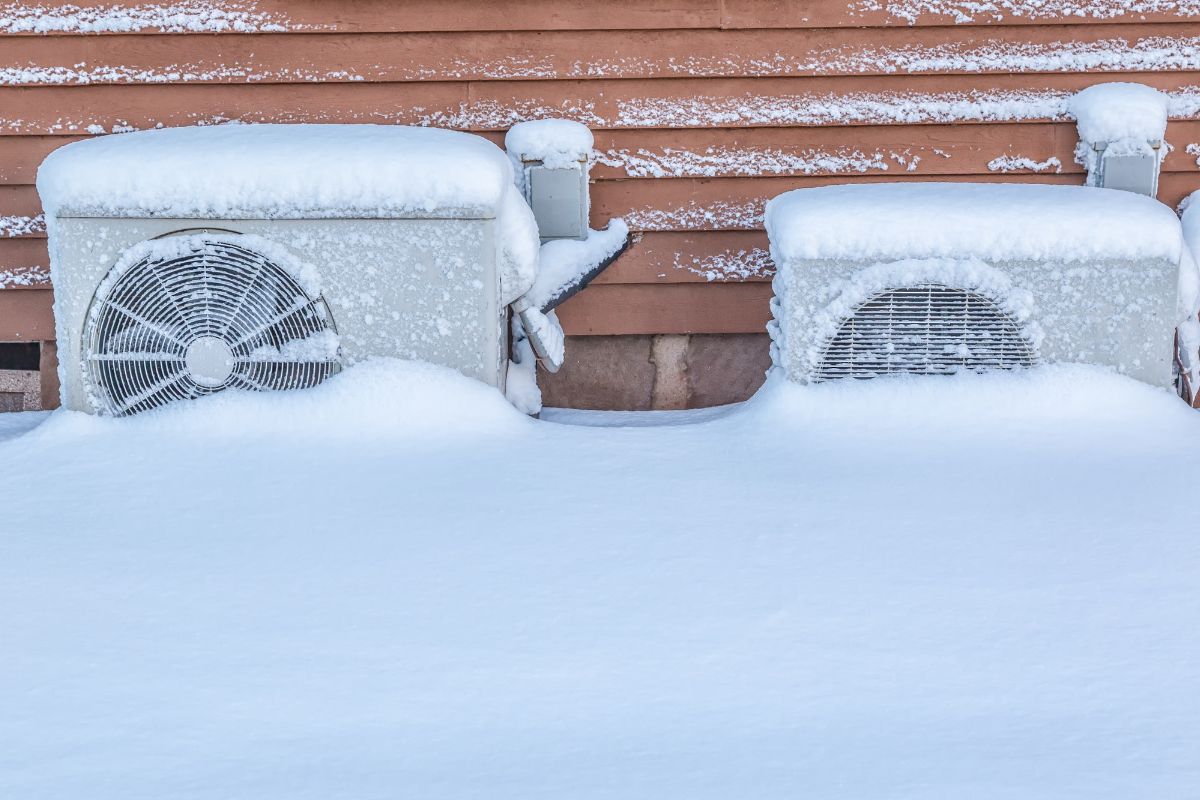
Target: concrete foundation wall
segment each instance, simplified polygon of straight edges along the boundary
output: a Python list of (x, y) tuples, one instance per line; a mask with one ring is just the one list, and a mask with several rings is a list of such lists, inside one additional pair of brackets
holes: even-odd
[(698, 408), (744, 401), (760, 387), (770, 366), (769, 337), (764, 334), (682, 334), (567, 337), (567, 362), (557, 374), (538, 373), (545, 406), (607, 410), (640, 410)]

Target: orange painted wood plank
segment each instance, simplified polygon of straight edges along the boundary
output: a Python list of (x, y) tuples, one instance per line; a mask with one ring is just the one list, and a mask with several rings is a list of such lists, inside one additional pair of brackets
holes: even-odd
[(21, 37), (7, 39), (0, 50), (0, 85), (369, 82), (760, 77), (1019, 72), (1136, 72), (1193, 69), (1200, 60), (1200, 22), (1165, 25), (1125, 24), (1105, 26), (1049, 25), (997, 29), (900, 27), (887, 29), (583, 31), (417, 33), (299, 34), (260, 36), (221, 34), (204, 36), (148, 35)]
[(762, 333), (770, 316), (769, 303), (772, 296), (771, 285), (762, 283), (736, 283), (656, 285), (593, 285), (573, 297), (556, 310), (567, 335), (614, 335), (680, 333)]
[(0, 291), (0, 341), (33, 341), (54, 339), (53, 294), (48, 288), (17, 291)]
[(240, 33), (325, 32), (359, 33), (397, 31), (667, 29), (680, 28), (822, 28), (829, 27), (1038, 25), (1064, 21), (1103, 25), (1127, 22), (1168, 22), (1196, 19), (1189, 5), (1148, 0), (1095, 0), (1086, 4), (1067, 0), (993, 0), (807, 0), (611, 0), (599, 3), (576, 0), (407, 0), (401, 3), (385, 0), (214, 0), (187, 14), (160, 12), (165, 3), (119, 3), (114, 0), (79, 0), (75, 3), (34, 0), (15, 5), (4, 17), (0, 32), (18, 35), (79, 30), (96, 33), (201, 30), (209, 33), (233, 30)]
[(50, 0), (29, 0), (6, 8), (0, 32), (18, 35), (61, 32), (112, 33), (197, 32), (278, 33), (303, 31), (357, 33), (399, 31), (565, 30), (720, 27), (720, 0), (607, 0), (603, 3), (575, 0), (402, 0), (216, 0), (176, 10), (167, 2), (118, 2), (114, 0), (75, 0), (69, 3)]
[[(1041, 120), (1061, 112), (1065, 96), (1097, 81), (1087, 74), (1041, 74), (1037, 75), (948, 75), (922, 76), (561, 81), (512, 81), (449, 83), (121, 86), (0, 88), (0, 135), (73, 135), (128, 126), (144, 128), (234, 119), (249, 122), (364, 122), (437, 125), (444, 127), (500, 131), (523, 119), (558, 116), (576, 119), (599, 129), (643, 129), (875, 125), (886, 124), (974, 122), (1017, 119)], [(1137, 81), (1166, 90), (1200, 91), (1200, 72), (1139, 74)]]

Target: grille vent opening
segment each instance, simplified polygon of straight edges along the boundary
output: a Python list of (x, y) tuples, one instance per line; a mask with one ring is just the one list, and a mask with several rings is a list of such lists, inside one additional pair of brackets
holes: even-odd
[(195, 250), (170, 258), (151, 255), (134, 264), (113, 282), (102, 285), (89, 310), (83, 337), (83, 366), (90, 401), (98, 412), (118, 416), (136, 413), (174, 401), (199, 397), (233, 387), (256, 391), (313, 387), (340, 369), (336, 327), (323, 297), (311, 297), (287, 271), (255, 251), (224, 240), (202, 241)]
[(816, 381), (850, 378), (867, 379), (889, 374), (947, 375), (956, 373), (1019, 369), (1037, 364), (1036, 350), (1018, 321), (987, 297), (970, 291), (931, 283), (880, 291), (855, 308), (824, 345), (813, 376)]

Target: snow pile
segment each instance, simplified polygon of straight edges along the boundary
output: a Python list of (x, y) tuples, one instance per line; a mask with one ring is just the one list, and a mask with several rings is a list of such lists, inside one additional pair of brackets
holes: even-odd
[(539, 240), (531, 211), (513, 187), (512, 168), (501, 150), (480, 136), (446, 130), (376, 125), (266, 125), (203, 126), (165, 129), (84, 140), (55, 150), (39, 168), (37, 186), (47, 216), (136, 216), (225, 219), (378, 218), (496, 218), (499, 270), (509, 299), (526, 291), (535, 277)]
[(525, 298), (532, 307), (544, 308), (577, 288), (593, 270), (619, 252), (628, 240), (628, 227), (624, 220), (617, 218), (609, 221), (607, 227), (601, 231), (589, 230), (587, 240), (562, 239), (549, 241), (541, 245), (538, 274), (532, 288), (526, 293)]
[[(1068, 101), (1068, 110), (1076, 119), (1080, 140), (1075, 150), (1076, 162), (1087, 168), (1089, 185), (1096, 185), (1099, 179), (1099, 159), (1102, 153), (1114, 156), (1149, 155), (1162, 160), (1170, 148), (1164, 141), (1171, 98), (1167, 94), (1141, 84), (1114, 82), (1094, 85), (1079, 92)], [(1160, 144), (1157, 149), (1151, 145)]]
[(958, 258), (972, 257), (988, 261), (1028, 259), (1075, 263), (1103, 259), (1163, 258), (1177, 263), (1182, 248), (1178, 221), (1168, 208), (1150, 198), (1133, 193), (1076, 186), (1003, 184), (937, 183), (933, 182), (830, 186), (789, 191), (768, 202), (765, 220), (775, 263), (804, 259), (889, 259), (935, 257)]
[[(119, 422), (58, 412), (30, 435), (0, 443), (0, 463), (19, 466), (20, 490), (7, 494), (0, 532), (0, 797), (117, 800), (180, 798), (784, 798), (1184, 798), (1198, 785), (1195, 742), (1200, 741), (1200, 543), (1185, 516), (1200, 475), (1194, 454), (1200, 419), (1168, 393), (1092, 369), (1035, 370), (1024, 374), (799, 387), (771, 382), (754, 402), (735, 410), (682, 415), (703, 424), (610, 429), (525, 420), (492, 390), (442, 369), (367, 362), (309, 391), (283, 395), (226, 394)], [(43, 414), (0, 415), (0, 439), (44, 419)], [(597, 421), (599, 416), (546, 412), (549, 419)]]

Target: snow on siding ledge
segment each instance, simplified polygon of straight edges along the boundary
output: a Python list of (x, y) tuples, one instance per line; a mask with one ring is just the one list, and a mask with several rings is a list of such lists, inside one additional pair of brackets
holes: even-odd
[(363, 75), (345, 70), (273, 69), (265, 70), (254, 66), (236, 65), (217, 67), (205, 67), (198, 65), (171, 65), (153, 69), (141, 69), (124, 66), (89, 66), (85, 63), (73, 66), (41, 67), (0, 67), (0, 85), (14, 86), (116, 84), (149, 84), (207, 82), (353, 82), (366, 80)]
[(43, 213), (34, 216), (18, 215), (8, 215), (0, 216), (0, 238), (12, 238), (32, 235), (46, 232), (45, 219)]
[(1028, 172), (1041, 173), (1052, 172), (1057, 174), (1062, 172), (1062, 165), (1061, 160), (1053, 156), (1041, 161), (1022, 156), (1003, 155), (989, 161), (987, 167), (989, 171), (1005, 173), (1016, 172)]
[(1136, 21), (1148, 14), (1165, 14), (1180, 17), (1188, 17), (1200, 14), (1200, 3), (1195, 0), (859, 0), (850, 5), (852, 15), (880, 12), (912, 24), (926, 16), (949, 16), (958, 24), (980, 21), (998, 22), (1016, 19), (1041, 20), (1068, 20), (1075, 18), (1102, 20), (1129, 17)]
[(681, 58), (670, 56), (591, 56), (565, 65), (544, 54), (533, 53), (474, 60), (447, 53), (423, 63), (364, 64), (354, 69), (325, 71), (306, 68), (269, 68), (256, 64), (187, 63), (148, 68), (123, 65), (77, 63), (12, 65), (0, 70), (0, 85), (49, 85), (103, 83), (146, 83), (215, 81), (474, 80), (555, 79), (646, 77), (766, 77), (804, 74), (831, 75), (920, 74), (942, 72), (1058, 72), (1065, 73), (1200, 70), (1200, 36), (1151, 36), (1131, 40), (1119, 36), (1093, 41), (1014, 42), (992, 39), (968, 43), (867, 47), (843, 46), (797, 52), (691, 54)]
[(721, 147), (698, 152), (667, 147), (658, 153), (640, 148), (635, 154), (623, 148), (594, 152), (595, 161), (606, 166), (623, 169), (629, 177), (712, 177), (722, 175), (737, 175), (741, 176), (864, 172), (889, 170), (889, 165), (881, 150), (869, 154), (857, 149), (843, 148), (832, 152), (809, 149), (797, 152), (789, 152), (772, 148), (725, 148)]
[(41, 286), (50, 284), (50, 274), (48, 268), (37, 266), (39, 267), (21, 267), (0, 269), (0, 290), (21, 287)]
[(173, 33), (196, 32), (279, 32), (293, 30), (314, 30), (314, 26), (295, 26), (287, 17), (258, 11), (254, 3), (240, 2), (214, 2), (210, 0), (179, 0), (168, 3), (144, 3), (128, 5), (116, 3), (84, 7), (72, 4), (12, 2), (0, 4), (0, 33), (128, 33), (160, 30)]
[(702, 277), (709, 282), (727, 281), (732, 282), (745, 281), (757, 278), (768, 278), (775, 274), (775, 266), (768, 251), (758, 247), (754, 248), (720, 252), (702, 256), (689, 256), (679, 253), (674, 256), (674, 267)]
[(766, 199), (755, 199), (743, 202), (732, 202), (720, 201), (706, 206), (694, 203), (674, 208), (645, 208), (635, 209), (621, 215), (632, 231), (670, 231), (694, 229), (725, 230), (753, 230), (762, 228)]
[[(1072, 119), (1066, 108), (1072, 92), (1046, 90), (1036, 91), (949, 93), (864, 93), (812, 95), (770, 95), (671, 97), (652, 97), (618, 101), (614, 110), (600, 109), (593, 100), (567, 100), (555, 106), (532, 100), (509, 103), (487, 100), (459, 104), (457, 109), (431, 111), (424, 107), (400, 107), (363, 113), (347, 120), (346, 113), (298, 109), (266, 118), (263, 113), (249, 112), (235, 119), (197, 112), (149, 122), (145, 127), (218, 124), (228, 122), (256, 123), (269, 121), (292, 123), (357, 122), (415, 125), (467, 130), (500, 131), (524, 120), (562, 118), (580, 122), (593, 129), (690, 128), (715, 128), (740, 125), (761, 126), (941, 123), (1017, 121), (1066, 121)], [(26, 135), (83, 131), (101, 133), (106, 130), (103, 120), (61, 117), (52, 122), (0, 116), (0, 128)], [(1200, 111), (1200, 86), (1192, 85), (1169, 92), (1169, 113), (1173, 119), (1194, 118)], [(138, 128), (124, 120), (117, 120), (112, 132), (127, 132)]]

